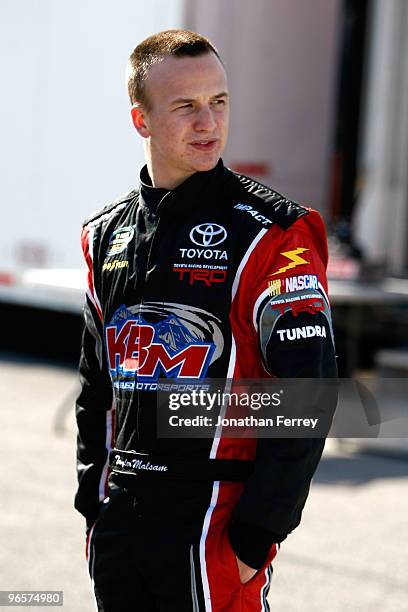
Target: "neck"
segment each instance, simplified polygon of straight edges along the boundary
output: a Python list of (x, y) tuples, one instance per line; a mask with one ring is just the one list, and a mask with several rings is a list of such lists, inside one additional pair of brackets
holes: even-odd
[(175, 189), (177, 187), (193, 174), (193, 172), (187, 175), (176, 177), (167, 175), (159, 170), (152, 161), (148, 159), (146, 163), (151, 181), (153, 187), (157, 188), (161, 188), (171, 190)]
[(173, 190), (181, 184), (194, 173), (193, 171), (188, 173), (170, 174), (163, 169), (163, 165), (157, 157), (157, 155), (152, 155), (149, 143), (145, 140), (145, 158), (149, 174), (153, 187), (166, 189), (169, 190)]

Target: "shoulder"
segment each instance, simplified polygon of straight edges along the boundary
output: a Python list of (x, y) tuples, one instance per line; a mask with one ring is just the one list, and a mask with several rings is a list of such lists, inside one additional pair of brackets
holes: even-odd
[(233, 199), (233, 208), (239, 212), (240, 216), (249, 218), (251, 217), (260, 225), (267, 229), (273, 225), (277, 225), (283, 230), (287, 230), (300, 219), (307, 216), (311, 213), (311, 209), (307, 208), (288, 198), (271, 188), (259, 182), (254, 179), (225, 168), (225, 183), (228, 187)]
[(82, 226), (84, 229), (93, 227), (101, 224), (106, 221), (111, 219), (121, 212), (130, 202), (138, 198), (140, 192), (136, 189), (135, 189), (123, 195), (112, 202), (96, 210), (87, 218), (83, 221)]
[(326, 232), (324, 222), (319, 212), (311, 208), (303, 206), (265, 185), (251, 178), (226, 169), (225, 174), (225, 180), (228, 185), (232, 207), (237, 216), (237, 222), (249, 229), (252, 225), (251, 234), (265, 229), (255, 251), (260, 258), (267, 257), (276, 250), (287, 251), (303, 248), (312, 249), (317, 252), (322, 260), (327, 262), (328, 256)]

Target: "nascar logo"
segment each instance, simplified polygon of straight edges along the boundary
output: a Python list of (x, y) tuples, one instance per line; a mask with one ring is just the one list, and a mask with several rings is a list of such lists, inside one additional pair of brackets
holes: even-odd
[(273, 297), (279, 295), (283, 292), (289, 293), (299, 291), (306, 289), (314, 289), (318, 290), (319, 287), (318, 282), (318, 275), (306, 274), (286, 278), (286, 279), (269, 280), (268, 283), (269, 295)]
[(306, 289), (318, 289), (318, 279), (317, 275), (305, 274), (284, 279), (285, 284), (286, 292), (291, 292), (298, 291)]

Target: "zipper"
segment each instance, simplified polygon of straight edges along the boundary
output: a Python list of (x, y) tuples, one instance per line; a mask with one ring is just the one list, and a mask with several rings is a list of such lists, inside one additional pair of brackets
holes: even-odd
[[(160, 218), (159, 213), (164, 201), (174, 192), (168, 191), (159, 202), (156, 211), (156, 215), (158, 219), (152, 238), (147, 258), (145, 273), (143, 278), (144, 288), (146, 285), (146, 279), (150, 264), (152, 253), (156, 238), (156, 236), (160, 222)], [(141, 411), (140, 402), (140, 391), (136, 389), (137, 404), (136, 419), (136, 436), (138, 441), (142, 440), (141, 439), (140, 433), (140, 415)], [(143, 295), (141, 295), (139, 307), (139, 316), (141, 316), (142, 305), (144, 304), (144, 300)], [(135, 380), (135, 385), (137, 382), (137, 374)]]

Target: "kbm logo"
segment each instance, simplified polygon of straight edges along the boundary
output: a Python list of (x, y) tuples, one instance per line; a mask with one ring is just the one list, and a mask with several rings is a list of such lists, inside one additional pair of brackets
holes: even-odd
[[(134, 316), (124, 307), (119, 310), (105, 330), (108, 362), (115, 388), (133, 389), (135, 385), (135, 376), (139, 382), (156, 381), (160, 376), (182, 378), (200, 378), (204, 377), (211, 360), (215, 347), (214, 343), (201, 341), (191, 333), (175, 315), (171, 315), (164, 319), (152, 324), (145, 321), (141, 315)], [(148, 390), (154, 389), (149, 385)]]
[(198, 246), (209, 247), (216, 246), (224, 242), (227, 237), (227, 232), (224, 227), (217, 224), (211, 223), (205, 223), (194, 227), (191, 231), (189, 236), (192, 242)]

